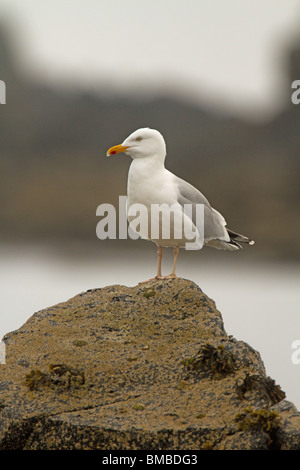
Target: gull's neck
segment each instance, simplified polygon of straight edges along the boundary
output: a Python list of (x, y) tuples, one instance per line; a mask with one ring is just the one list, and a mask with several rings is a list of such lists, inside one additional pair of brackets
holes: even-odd
[(160, 186), (163, 185), (164, 176), (167, 171), (164, 165), (164, 158), (157, 159), (152, 157), (135, 158), (131, 163), (128, 174), (127, 187), (127, 194), (130, 201), (141, 202), (145, 203), (144, 199), (148, 200), (148, 196), (145, 197), (145, 188), (151, 187), (155, 184)]
[(138, 175), (143, 178), (147, 177), (154, 174), (158, 172), (165, 171), (165, 167), (164, 163), (165, 157), (159, 156), (161, 155), (155, 156), (152, 155), (148, 157), (139, 158), (135, 158), (131, 163), (129, 172), (134, 173)]

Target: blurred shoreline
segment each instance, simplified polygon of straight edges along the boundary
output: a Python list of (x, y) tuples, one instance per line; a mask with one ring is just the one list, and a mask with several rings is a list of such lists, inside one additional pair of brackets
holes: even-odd
[[(300, 225), (299, 210), (300, 194), (299, 177), (300, 173), (299, 106), (292, 105), (290, 97), (290, 85), (287, 91), (286, 103), (278, 114), (263, 122), (251, 123), (233, 116), (228, 112), (209, 108), (163, 92), (157, 95), (138, 99), (134, 94), (121, 95), (117, 93), (105, 97), (105, 90), (71, 90), (55, 88), (26, 77), (18, 61), (18, 45), (14, 44), (8, 29), (0, 23), (0, 77), (7, 85), (7, 104), (1, 107), (0, 122), (1, 133), (0, 146), (0, 198), (1, 238), (18, 242), (35, 240), (51, 244), (57, 241), (69, 245), (71, 238), (94, 244), (96, 222), (96, 209), (100, 203), (110, 203), (117, 207), (119, 195), (125, 195), (130, 158), (124, 155), (109, 159), (105, 157), (107, 148), (120, 142), (136, 128), (148, 126), (160, 129), (167, 143), (166, 168), (198, 188), (224, 217), (232, 230), (243, 233), (256, 241), (255, 250), (264, 251), (268, 256), (291, 260), (300, 258)], [(282, 58), (282, 71), (288, 84), (300, 77), (300, 41), (287, 46)]]

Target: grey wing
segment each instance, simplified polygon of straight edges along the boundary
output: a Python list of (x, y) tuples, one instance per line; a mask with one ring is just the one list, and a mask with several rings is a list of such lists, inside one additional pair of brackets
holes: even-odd
[(204, 204), (204, 238), (205, 242), (216, 239), (229, 242), (230, 238), (226, 228), (226, 222), (223, 216), (213, 208), (211, 206), (208, 201), (202, 193), (192, 185), (180, 178), (175, 177), (178, 190), (177, 200), (182, 207), (186, 204), (192, 204), (192, 219), (194, 224), (196, 225), (195, 213), (196, 214), (195, 208), (196, 204)]

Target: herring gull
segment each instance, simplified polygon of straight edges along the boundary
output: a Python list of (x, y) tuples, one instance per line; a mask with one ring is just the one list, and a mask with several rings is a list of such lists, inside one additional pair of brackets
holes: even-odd
[[(237, 250), (243, 247), (239, 243), (253, 245), (254, 241), (227, 228), (225, 218), (212, 207), (204, 195), (192, 185), (175, 175), (165, 168), (166, 146), (164, 138), (158, 130), (147, 128), (142, 128), (135, 131), (126, 138), (122, 144), (111, 147), (107, 152), (107, 157), (122, 152), (132, 157), (132, 162), (128, 173), (127, 190), (127, 214), (129, 225), (134, 219), (129, 210), (136, 205), (142, 205), (147, 208), (148, 224), (143, 228), (140, 223), (138, 234), (141, 238), (153, 241), (157, 246), (158, 261), (156, 279), (176, 278), (176, 265), (179, 249), (186, 247), (191, 238), (187, 236), (185, 231), (176, 232), (175, 221), (179, 222), (174, 213), (181, 214), (180, 224), (184, 225), (184, 222), (190, 222), (192, 228), (197, 249), (202, 248), (203, 245), (226, 250)], [(150, 230), (152, 222), (157, 222), (161, 230), (163, 220), (168, 216), (164, 210), (171, 207), (174, 211), (168, 221), (173, 221), (174, 226), (169, 232), (169, 237), (164, 237), (161, 231), (154, 236)], [(173, 247), (174, 260), (171, 274), (167, 276), (162, 276), (162, 261), (163, 247)], [(203, 209), (203, 219), (202, 237), (199, 236), (199, 227), (195, 219), (195, 207), (201, 205)], [(156, 213), (155, 218), (150, 209), (156, 205), (160, 205), (160, 213)], [(192, 211), (188, 213), (183, 209), (188, 206), (192, 207)], [(181, 236), (175, 235), (181, 232)]]

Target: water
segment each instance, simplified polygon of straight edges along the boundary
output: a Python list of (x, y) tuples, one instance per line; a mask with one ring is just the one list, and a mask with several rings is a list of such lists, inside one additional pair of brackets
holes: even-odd
[[(209, 257), (200, 257), (187, 252), (181, 255), (178, 264), (178, 275), (192, 280), (199, 285), (204, 292), (216, 302), (217, 308), (221, 311), (227, 333), (248, 343), (261, 354), (268, 375), (276, 381), (286, 393), (287, 399), (291, 401), (300, 409), (300, 364), (292, 363), (292, 356), (295, 351), (292, 347), (293, 342), (300, 339), (300, 288), (300, 270), (298, 265), (285, 263), (253, 263), (242, 261), (235, 257), (230, 261), (214, 256), (212, 262), (208, 261)], [(121, 284), (131, 286), (154, 275), (156, 266), (155, 251), (149, 249), (132, 254), (115, 250), (84, 255), (76, 257), (63, 257), (60, 251), (46, 249), (43, 247), (3, 246), (0, 251), (2, 269), (0, 274), (1, 300), (0, 339), (5, 334), (20, 327), (34, 312), (68, 299), (88, 289), (115, 284)], [(168, 258), (163, 261), (169, 267), (171, 262)]]

